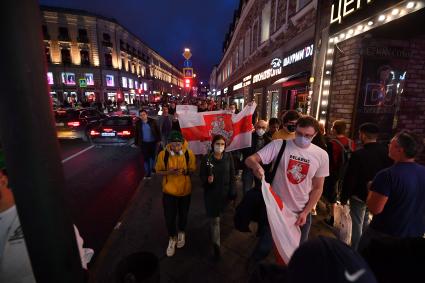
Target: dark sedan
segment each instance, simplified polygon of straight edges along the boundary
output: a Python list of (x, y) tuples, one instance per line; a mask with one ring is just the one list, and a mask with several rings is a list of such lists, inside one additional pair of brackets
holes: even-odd
[(58, 139), (81, 139), (88, 142), (88, 135), (91, 128), (98, 126), (101, 122), (101, 121), (107, 116), (95, 109), (88, 108), (82, 109), (59, 109), (54, 111), (55, 115), (57, 134)]
[(91, 139), (94, 144), (103, 145), (130, 145), (134, 143), (135, 131), (133, 120), (133, 116), (111, 116), (102, 121), (102, 122), (99, 126), (94, 128), (90, 131), (90, 135)]

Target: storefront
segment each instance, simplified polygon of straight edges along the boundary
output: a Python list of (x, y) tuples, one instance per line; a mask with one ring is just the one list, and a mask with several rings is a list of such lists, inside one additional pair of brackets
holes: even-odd
[(329, 29), (329, 36), (321, 38), (323, 45), (322, 55), (318, 60), (317, 67), (322, 69), (321, 74), (316, 80), (317, 84), (314, 97), (316, 101), (315, 106), (312, 110), (320, 121), (329, 125), (336, 119), (345, 119), (350, 125), (351, 135), (356, 136), (359, 126), (365, 122), (373, 122), (378, 124), (381, 130), (380, 140), (389, 140), (394, 133), (402, 129), (411, 129), (425, 134), (425, 117), (417, 113), (425, 113), (425, 89), (423, 68), (425, 61), (425, 32), (422, 27), (425, 23), (425, 1), (364, 1), (358, 5), (335, 0), (330, 10)]

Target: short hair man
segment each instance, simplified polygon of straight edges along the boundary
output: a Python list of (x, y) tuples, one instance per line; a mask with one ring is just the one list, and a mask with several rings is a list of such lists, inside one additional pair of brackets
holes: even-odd
[[(303, 116), (296, 121), (295, 139), (286, 141), (286, 147), (278, 166), (272, 186), (287, 207), (293, 212), (298, 214), (298, 219), (295, 225), (301, 226), (301, 243), (307, 240), (309, 231), (311, 224), (311, 210), (318, 201), (322, 193), (323, 189), (324, 178), (329, 175), (329, 161), (327, 152), (310, 142), (319, 131), (319, 124), (313, 117), (307, 116)], [(276, 159), (279, 151), (283, 143), (283, 139), (277, 139), (270, 143), (258, 152), (249, 157), (245, 162), (248, 167), (252, 169), (255, 176), (260, 179), (264, 178), (265, 173), (261, 164), (270, 164)]]
[(275, 133), (279, 130), (281, 124), (279, 119), (277, 118), (272, 118), (269, 120), (268, 131), (266, 134), (270, 137), (268, 138), (272, 138)]
[(273, 140), (277, 139), (290, 140), (295, 138), (295, 130), (296, 126), (295, 126), (297, 121), (301, 116), (302, 115), (298, 112), (294, 110), (289, 110), (284, 113), (282, 117), (282, 129), (277, 132), (273, 135)]
[(422, 152), (423, 146), (423, 142), (414, 134), (408, 131), (402, 131), (395, 136), (391, 141), (389, 147), (389, 156), (396, 164), (379, 172), (372, 182), (367, 200), (367, 207), (374, 216), (369, 226), (363, 234), (359, 244), (359, 252), (368, 246), (372, 239), (388, 236), (399, 238), (416, 237), (423, 237), (425, 230), (425, 167), (415, 162), (415, 157)]
[(363, 230), (369, 225), (369, 213), (367, 209), (366, 202), (368, 191), (367, 185), (371, 181), (379, 171), (392, 165), (392, 163), (388, 156), (388, 148), (384, 145), (377, 142), (379, 131), (378, 125), (371, 123), (365, 123), (360, 126), (359, 131), (359, 137), (364, 147), (354, 152), (348, 163), (347, 171), (345, 175), (341, 193), (341, 203), (345, 205), (349, 199), (350, 203), (350, 211), (352, 222), (352, 231), (351, 244), (356, 250)]

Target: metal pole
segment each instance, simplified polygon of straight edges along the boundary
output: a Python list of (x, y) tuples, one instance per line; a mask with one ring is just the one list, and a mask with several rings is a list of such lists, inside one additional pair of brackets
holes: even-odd
[(65, 182), (56, 134), (46, 78), (47, 67), (42, 42), (41, 19), (38, 1), (34, 0), (4, 1), (2, 8), (3, 13), (0, 24), (0, 36), (6, 40), (0, 46), (0, 54), (4, 54), (0, 67), (0, 83), (2, 87), (0, 94), (0, 136), (5, 153), (7, 167), (20, 219), (34, 274), (37, 282), (84, 282), (84, 278), (71, 219), (66, 210), (64, 191)]

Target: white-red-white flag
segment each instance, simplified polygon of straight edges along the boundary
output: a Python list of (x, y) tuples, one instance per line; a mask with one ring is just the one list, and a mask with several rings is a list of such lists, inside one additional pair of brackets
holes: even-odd
[(262, 181), (262, 193), (266, 206), (268, 220), (275, 246), (279, 254), (287, 265), (291, 257), (294, 252), (298, 247), (300, 243), (301, 233), (299, 226), (295, 225), (298, 215), (287, 208), (284, 203), (274, 190), (270, 184), (266, 183), (264, 179)]
[(227, 142), (227, 146), (226, 151), (231, 151), (252, 146), (251, 145), (252, 133), (253, 128), (252, 121), (252, 116), (257, 105), (254, 102), (252, 105), (248, 105), (239, 114), (233, 114), (229, 111), (221, 110), (221, 111), (199, 112), (201, 113), (188, 112), (178, 117), (181, 130), (184, 137), (189, 142), (189, 148), (196, 154), (206, 154), (210, 148), (211, 140), (214, 135), (220, 135), (224, 136)]

